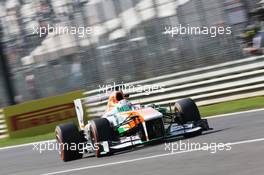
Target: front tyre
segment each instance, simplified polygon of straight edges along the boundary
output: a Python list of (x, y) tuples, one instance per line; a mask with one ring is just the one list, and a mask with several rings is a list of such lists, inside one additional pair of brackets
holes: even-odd
[[(201, 117), (197, 106), (193, 100), (189, 98), (184, 99), (180, 100), (175, 103), (175, 113), (179, 114), (180, 118), (180, 121), (184, 124), (191, 122), (195, 122), (194, 123), (201, 121)], [(189, 133), (185, 133), (184, 136), (185, 138), (189, 138), (197, 136), (202, 134), (202, 129), (197, 131)]]
[(194, 101), (190, 98), (188, 98), (180, 100), (175, 103), (175, 108), (174, 108), (176, 113), (179, 113), (180, 117), (184, 124), (190, 122), (196, 122), (201, 120), (201, 117), (197, 106)]

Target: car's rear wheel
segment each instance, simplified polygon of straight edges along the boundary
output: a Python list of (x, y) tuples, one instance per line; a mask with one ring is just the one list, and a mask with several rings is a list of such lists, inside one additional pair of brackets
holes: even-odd
[(175, 103), (175, 112), (180, 114), (181, 119), (183, 123), (185, 123), (192, 122), (192, 121), (196, 122), (202, 119), (201, 118), (201, 117), (197, 106), (193, 100), (189, 98), (184, 99), (180, 100)]
[[(114, 131), (109, 122), (106, 118), (98, 118), (91, 121), (90, 130), (90, 135), (93, 146), (94, 144), (95, 152), (95, 156), (97, 157), (101, 157), (101, 153), (104, 151), (102, 145), (101, 147), (100, 142), (107, 141), (112, 141), (114, 138)], [(107, 153), (110, 154), (111, 154), (111, 152)]]
[(78, 159), (82, 158), (83, 155), (79, 149), (79, 144), (81, 141), (81, 135), (76, 126), (72, 123), (66, 123), (68, 124), (63, 124), (56, 127), (55, 132), (56, 139), (59, 147), (60, 158), (64, 161), (69, 161)]

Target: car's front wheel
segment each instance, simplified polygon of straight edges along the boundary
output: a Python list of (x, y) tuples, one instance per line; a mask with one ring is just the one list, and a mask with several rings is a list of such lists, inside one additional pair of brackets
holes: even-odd
[[(180, 117), (180, 121), (184, 124), (188, 123), (189, 122), (196, 122), (201, 121), (201, 117), (197, 106), (193, 100), (189, 98), (184, 99), (180, 100), (175, 103), (175, 114), (176, 112), (178, 117), (179, 116)], [(194, 132), (189, 133), (185, 133), (184, 136), (186, 138), (188, 138), (200, 135), (202, 134), (202, 129)]]
[(183, 99), (176, 102), (174, 107), (175, 111), (175, 112), (179, 114), (183, 123), (194, 122), (200, 121), (201, 119), (201, 117), (197, 106), (194, 101), (190, 98), (185, 98), (187, 99)]

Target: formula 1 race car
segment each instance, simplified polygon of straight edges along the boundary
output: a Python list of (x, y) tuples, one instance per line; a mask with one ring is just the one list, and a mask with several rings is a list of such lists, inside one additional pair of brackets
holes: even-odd
[[(116, 104), (113, 106), (108, 108), (101, 118), (96, 118), (88, 121), (86, 125), (84, 122), (84, 114), (81, 99), (78, 99), (74, 101), (76, 111), (80, 128), (80, 130), (72, 123), (62, 124), (56, 127), (55, 132), (57, 142), (59, 145), (59, 150), (60, 156), (63, 161), (69, 161), (82, 158), (83, 154), (94, 154), (97, 158), (106, 155), (111, 155), (115, 152), (139, 145), (161, 141), (174, 137), (182, 136), (189, 137), (197, 136), (210, 129), (206, 119), (201, 119), (199, 111), (194, 101), (190, 98), (179, 100), (168, 108), (157, 106), (153, 104), (149, 105), (141, 105), (139, 104), (133, 105), (118, 92), (114, 94), (117, 98)], [(111, 103), (109, 100), (107, 104)]]

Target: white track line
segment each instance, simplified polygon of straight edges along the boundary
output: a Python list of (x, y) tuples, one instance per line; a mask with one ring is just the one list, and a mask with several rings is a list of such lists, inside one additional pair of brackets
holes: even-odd
[[(175, 152), (171, 153), (161, 154), (150, 156), (133, 159), (120, 161), (103, 164), (89, 166), (76, 168), (65, 170), (53, 172), (42, 174), (43, 175), (50, 175), (66, 173), (77, 171), (90, 169), (104, 167), (117, 165), (130, 163), (133, 162), (145, 160), (162, 157), (168, 156), (185, 153), (199, 151), (201, 151), (201, 149), (198, 149), (194, 150), (190, 150)], [(256, 139), (240, 141), (236, 142), (227, 143), (226, 145), (237, 145), (251, 143), (264, 141), (264, 138), (259, 138), (261, 139)]]
[(212, 116), (205, 117), (206, 119), (210, 118), (208, 119), (217, 118), (233, 115), (246, 114), (248, 113), (257, 112), (264, 111), (264, 108), (259, 109), (252, 110), (237, 112), (231, 113), (223, 114)]
[(53, 140), (49, 140), (37, 142), (35, 142), (24, 144), (17, 145), (5, 147), (0, 148), (0, 152), (1, 150), (5, 150), (9, 149), (22, 147), (35, 145), (36, 144), (44, 144), (50, 142), (54, 142), (55, 140), (54, 138)]
[[(249, 113), (254, 112), (264, 111), (264, 108), (262, 108), (260, 109), (252, 110), (239, 112), (224, 114), (212, 116), (206, 117), (206, 119), (220, 118), (223, 117), (232, 115), (236, 115)], [(49, 140), (37, 142), (35, 142), (24, 144), (17, 145), (4, 147), (0, 148), (0, 151), (3, 150), (9, 149), (22, 147), (29, 146), (36, 144), (39, 144), (49, 142), (55, 141), (55, 139), (51, 140)]]

